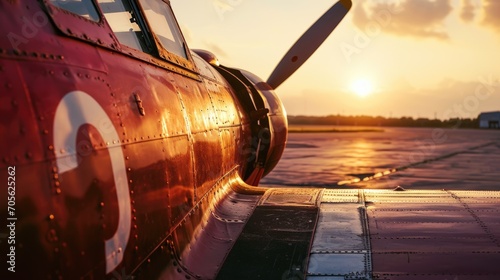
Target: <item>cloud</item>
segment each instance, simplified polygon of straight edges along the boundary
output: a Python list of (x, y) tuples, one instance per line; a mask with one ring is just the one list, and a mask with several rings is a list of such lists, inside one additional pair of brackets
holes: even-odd
[(496, 29), (496, 30), (500, 32), (500, 1), (496, 0), (483, 0), (484, 21), (482, 22), (486, 25)]
[(452, 7), (449, 0), (400, 0), (397, 5), (394, 1), (386, 0), (379, 1), (367, 0), (358, 4), (353, 11), (353, 22), (359, 28), (366, 31), (369, 26), (377, 23), (380, 25), (383, 32), (395, 34), (401, 36), (408, 36), (424, 38), (445, 39), (450, 38), (444, 29), (443, 22), (452, 11)]
[(466, 22), (470, 22), (474, 20), (476, 13), (476, 7), (472, 4), (472, 0), (462, 0), (462, 9), (460, 15), (461, 19)]

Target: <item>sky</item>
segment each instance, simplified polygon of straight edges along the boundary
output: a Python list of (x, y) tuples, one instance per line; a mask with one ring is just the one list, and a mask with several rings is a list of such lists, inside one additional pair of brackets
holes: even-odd
[[(419, 117), (445, 119), (457, 117), (464, 118), (476, 117), (480, 112), (500, 110), (500, 0), (353, 0), (353, 8), (323, 44), (300, 69), (276, 89), (289, 115), (367, 115), (389, 117)], [(325, 12), (337, 1), (329, 0), (303, 1), (289, 0), (170, 0), (189, 47), (208, 50), (217, 55), (221, 64), (250, 71), (266, 80), (282, 57), (301, 35)]]

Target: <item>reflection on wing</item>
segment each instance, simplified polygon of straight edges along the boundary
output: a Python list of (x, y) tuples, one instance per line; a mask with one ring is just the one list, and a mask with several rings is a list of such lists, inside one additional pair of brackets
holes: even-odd
[[(201, 235), (189, 246), (190, 250), (184, 253), (179, 264), (188, 271), (203, 278), (230, 279), (452, 279), (500, 279), (500, 210), (500, 191), (405, 190), (401, 188), (394, 190), (286, 188), (272, 188), (268, 189), (249, 187), (234, 174), (229, 181), (231, 186), (213, 211)], [(197, 256), (198, 261), (193, 261), (189, 254)], [(223, 242), (225, 246), (211, 246)], [(202, 266), (200, 260), (209, 260)], [(230, 215), (239, 212), (234, 219)], [(199, 271), (200, 267), (204, 267), (205, 272)]]
[[(368, 190), (333, 190), (291, 189), (269, 189), (263, 197), (229, 255), (219, 275), (219, 279), (227, 279), (235, 276), (239, 279), (300, 279), (306, 274), (309, 279), (500, 279), (500, 268), (495, 264), (500, 264), (500, 192), (472, 191), (414, 191)], [(309, 243), (310, 254), (303, 254)]]
[(413, 191), (400, 192), (380, 191), (365, 191), (365, 202), (371, 201), (367, 208), (374, 275), (389, 279), (500, 279), (500, 268), (496, 264), (500, 263), (500, 192), (486, 191)]

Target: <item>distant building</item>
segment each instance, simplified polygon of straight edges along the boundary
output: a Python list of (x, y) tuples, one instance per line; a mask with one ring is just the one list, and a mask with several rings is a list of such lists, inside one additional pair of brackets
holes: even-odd
[(479, 127), (481, 128), (485, 128), (500, 129), (500, 111), (495, 111), (497, 112), (485, 112), (480, 114), (479, 117)]

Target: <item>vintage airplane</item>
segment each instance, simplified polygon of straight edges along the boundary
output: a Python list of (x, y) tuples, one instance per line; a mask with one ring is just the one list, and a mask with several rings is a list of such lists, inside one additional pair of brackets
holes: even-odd
[[(339, 0), (297, 42), (284, 57), (267, 82), (246, 71), (222, 66), (212, 52), (188, 49), (168, 0), (5, 0), (0, 2), (0, 82), (2, 97), (0, 106), (2, 143), (0, 170), (2, 212), (1, 253), (4, 258), (0, 279), (306, 279), (498, 279), (500, 271), (494, 264), (500, 263), (499, 192), (490, 192), (337, 190), (306, 188), (266, 188), (258, 186), (259, 180), (273, 169), (283, 153), (287, 137), (286, 113), (274, 90), (308, 58), (339, 23), (351, 7), (350, 0)], [(441, 221), (454, 220), (460, 230), (439, 227)]]

